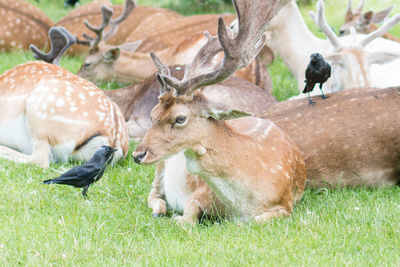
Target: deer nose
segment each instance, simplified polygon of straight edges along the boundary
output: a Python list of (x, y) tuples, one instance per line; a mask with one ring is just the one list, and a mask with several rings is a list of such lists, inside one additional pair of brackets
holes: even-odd
[(140, 164), (143, 159), (146, 155), (147, 152), (145, 151), (137, 154), (135, 154), (137, 153), (133, 154), (133, 158), (135, 162), (135, 163)]

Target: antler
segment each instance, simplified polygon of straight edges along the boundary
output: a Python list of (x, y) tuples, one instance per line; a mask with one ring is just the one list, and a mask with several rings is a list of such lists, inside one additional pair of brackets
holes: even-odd
[(309, 13), (312, 18), (316, 24), (317, 24), (327, 37), (333, 46), (335, 50), (336, 51), (340, 50), (342, 47), (339, 40), (337, 36), (329, 26), (326, 19), (324, 9), (324, 4), (322, 0), (319, 0), (317, 4), (317, 10), (318, 16), (312, 11)]
[(127, 19), (134, 9), (135, 7), (136, 6), (134, 1), (132, 0), (126, 0), (125, 3), (124, 9), (122, 13), (118, 18), (114, 20), (110, 20), (109, 25), (110, 25), (110, 29), (104, 34), (103, 39), (105, 41), (109, 40), (117, 31), (120, 23)]
[[(268, 23), (271, 19), (289, 0), (260, 0), (256, 1), (238, 0), (233, 0), (234, 5), (238, 16), (239, 28), (236, 38), (233, 38), (233, 34), (229, 28), (227, 28), (222, 17), (218, 21), (218, 37), (212, 37), (208, 32), (204, 33), (207, 38), (207, 42), (199, 51), (191, 64), (186, 66), (184, 78), (181, 81), (169, 75), (160, 74), (163, 81), (170, 86), (176, 89), (179, 94), (189, 94), (198, 88), (203, 86), (217, 83), (224, 80), (237, 70), (250, 64), (265, 44), (266, 35), (264, 33)], [(224, 52), (224, 58), (216, 64), (212, 64), (214, 56), (222, 51)]]
[[(87, 42), (78, 40), (78, 43), (85, 45), (89, 44), (90, 48), (97, 48), (98, 44), (102, 41), (106, 41), (110, 39), (117, 31), (120, 23), (124, 21), (132, 12), (136, 6), (134, 0), (126, 0), (125, 2), (124, 9), (121, 15), (117, 19), (113, 20), (111, 18), (114, 11), (110, 8), (104, 5), (101, 7), (101, 11), (103, 19), (101, 25), (97, 28), (89, 24), (87, 20), (84, 21), (84, 24), (92, 31), (96, 33), (97, 37), (95, 38), (89, 36), (85, 34), (82, 35), (88, 40)], [(104, 29), (110, 24), (109, 30), (103, 34)]]
[(101, 41), (102, 39), (102, 35), (104, 30), (108, 25), (113, 14), (113, 10), (104, 5), (101, 8), (102, 17), (103, 17), (101, 25), (97, 28), (93, 26), (86, 20), (84, 22), (85, 26), (90, 30), (96, 33), (97, 37), (93, 38), (85, 34), (82, 35), (90, 42), (90, 47), (92, 48), (96, 48)]
[(373, 32), (370, 33), (365, 37), (366, 38), (359, 43), (362, 47), (364, 47), (375, 39), (382, 36), (392, 27), (400, 21), (400, 14), (398, 13), (391, 18), (387, 21), (378, 29)]
[(50, 28), (49, 33), (51, 44), (51, 48), (50, 53), (46, 54), (42, 52), (34, 45), (30, 45), (30, 49), (31, 49), (35, 58), (46, 62), (51, 63), (58, 65), (61, 57), (70, 46), (76, 43), (76, 39), (68, 30), (61, 26), (60, 26)]
[(359, 4), (354, 13), (355, 14), (360, 15), (362, 14), (362, 10), (363, 10), (365, 4), (365, 0), (361, 0)]

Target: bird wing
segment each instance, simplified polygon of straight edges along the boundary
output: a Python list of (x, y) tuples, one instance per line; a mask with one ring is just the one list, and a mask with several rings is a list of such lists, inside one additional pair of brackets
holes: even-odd
[(91, 183), (95, 180), (101, 170), (101, 165), (90, 162), (88, 162), (80, 166), (75, 167), (56, 178), (44, 181), (44, 183), (50, 184), (51, 183), (64, 184), (71, 185), (77, 187), (82, 187)]

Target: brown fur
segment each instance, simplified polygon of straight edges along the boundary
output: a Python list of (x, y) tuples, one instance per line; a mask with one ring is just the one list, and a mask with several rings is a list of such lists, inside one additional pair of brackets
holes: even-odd
[(55, 24), (39, 9), (29, 3), (18, 0), (0, 0), (0, 13), (2, 17), (2, 22), (0, 25), (0, 52), (3, 52), (18, 49), (28, 49), (30, 44), (32, 44), (40, 48), (44, 47), (46, 42), (48, 30)]

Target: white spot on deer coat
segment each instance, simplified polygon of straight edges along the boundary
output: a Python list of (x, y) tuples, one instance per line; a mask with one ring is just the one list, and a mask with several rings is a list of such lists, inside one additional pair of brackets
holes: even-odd
[(60, 99), (57, 99), (56, 104), (57, 107), (62, 107), (64, 104), (64, 100), (62, 98), (58, 98)]

